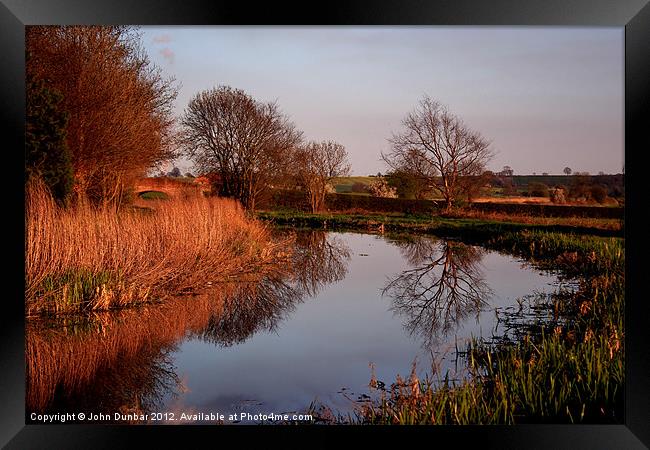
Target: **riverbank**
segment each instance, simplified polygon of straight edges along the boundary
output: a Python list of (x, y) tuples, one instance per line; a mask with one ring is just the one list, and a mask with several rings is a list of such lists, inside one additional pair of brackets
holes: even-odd
[(372, 377), (369, 387), (380, 394), (379, 399), (358, 401), (356, 415), (344, 417), (335, 415), (326, 404), (313, 404), (311, 410), (318, 421), (326, 423), (381, 424), (505, 424), (530, 423), (621, 423), (623, 419), (624, 369), (624, 243), (623, 239), (570, 235), (537, 231), (518, 231), (495, 236), (488, 241), (488, 246), (521, 256), (539, 268), (559, 270), (562, 275), (578, 282), (578, 289), (574, 291), (559, 291), (550, 297), (538, 296), (523, 302), (517, 312), (505, 313), (503, 319), (507, 332), (489, 341), (476, 340), (459, 354), (467, 363), (468, 377), (462, 381), (449, 380), (446, 375), (436, 374), (437, 378), (419, 380), (414, 369), (409, 377), (399, 378), (388, 385)]
[(208, 283), (252, 273), (277, 270), (279, 264), (290, 256), (290, 242), (274, 242), (269, 229), (262, 223), (249, 217), (238, 203), (229, 199), (198, 197), (186, 200), (178, 199), (153, 202), (147, 210), (129, 209), (117, 210), (106, 207), (95, 207), (85, 203), (65, 208), (58, 206), (42, 186), (28, 186), (26, 201), (25, 303), (27, 316), (48, 313), (85, 312), (118, 308), (159, 300), (163, 297), (204, 286)]
[(368, 214), (310, 214), (274, 211), (258, 213), (258, 217), (278, 225), (376, 233), (422, 233), (461, 239), (521, 257), (541, 270), (552, 270), (577, 283), (576, 291), (559, 291), (551, 296), (536, 296), (522, 303), (520, 311), (504, 314), (507, 332), (491, 341), (475, 341), (458, 355), (467, 362), (468, 377), (464, 381), (450, 380), (443, 373), (424, 381), (417, 378), (415, 368), (409, 376), (387, 383), (371, 378), (369, 385), (380, 399), (358, 401), (355, 416), (337, 416), (326, 404), (313, 404), (308, 411), (321, 423), (382, 424), (504, 424), (527, 423), (621, 423), (623, 416), (624, 364), (624, 274), (625, 258), (623, 229), (612, 222), (592, 219), (564, 219), (522, 218), (518, 220), (488, 220), (478, 217), (453, 217)]
[(586, 234), (605, 237), (623, 237), (622, 221), (609, 219), (559, 218), (548, 218), (523, 216), (473, 215), (465, 216), (460, 212), (450, 216), (432, 215), (413, 215), (398, 213), (387, 214), (375, 213), (326, 213), (314, 214), (295, 211), (257, 211), (256, 218), (281, 226), (300, 227), (347, 231), (372, 232), (410, 232), (430, 234), (448, 237), (473, 238), (484, 240), (508, 232), (516, 232), (526, 230), (578, 234)]

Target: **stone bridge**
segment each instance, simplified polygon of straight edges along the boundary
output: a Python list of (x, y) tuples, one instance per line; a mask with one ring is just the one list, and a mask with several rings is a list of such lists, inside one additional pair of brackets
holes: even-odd
[(192, 180), (183, 179), (181, 180), (168, 177), (148, 177), (138, 179), (134, 186), (134, 194), (139, 195), (148, 192), (163, 192), (171, 198), (187, 198), (199, 195), (204, 192), (210, 192), (210, 186), (208, 181), (202, 178), (196, 178)]

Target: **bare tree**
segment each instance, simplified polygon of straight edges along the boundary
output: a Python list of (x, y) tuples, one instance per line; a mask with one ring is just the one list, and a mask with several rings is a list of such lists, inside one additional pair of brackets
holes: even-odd
[(328, 185), (334, 177), (344, 176), (348, 175), (350, 171), (350, 165), (347, 158), (347, 153), (344, 146), (333, 141), (324, 141), (319, 143), (315, 142), (311, 142), (296, 152), (296, 164), (298, 168), (300, 182), (308, 194), (312, 212), (320, 211), (323, 208)]
[(326, 232), (317, 230), (297, 234), (293, 259), (291, 265), (293, 282), (305, 295), (315, 296), (323, 286), (342, 280), (347, 273), (351, 250), (342, 239)]
[(401, 169), (415, 174), (444, 197), (446, 210), (450, 209), (459, 192), (459, 181), (462, 177), (479, 175), (484, 172), (486, 163), (492, 158), (493, 153), (489, 147), (490, 143), (478, 133), (469, 129), (461, 119), (449, 112), (447, 108), (425, 95), (415, 110), (409, 113), (402, 122), (405, 130), (400, 133), (393, 134), (389, 141), (393, 147), (388, 154), (382, 154), (382, 159), (394, 170)]
[(256, 100), (241, 90), (225, 86), (220, 86), (197, 94), (191, 99), (182, 119), (182, 143), (185, 153), (194, 163), (200, 173), (217, 173), (220, 179), (219, 194), (239, 199), (247, 209), (254, 209), (256, 200), (274, 179), (286, 170), (289, 156), (302, 140), (302, 135), (281, 111), (275, 102), (263, 103)]
[(134, 29), (121, 26), (31, 26), (26, 28), (27, 75), (45, 83), (62, 94), (62, 109), (68, 113), (67, 144), (70, 149), (75, 181), (74, 189), (79, 199), (88, 197), (106, 203), (119, 203), (125, 189), (135, 177), (144, 175), (149, 168), (171, 157), (174, 139), (172, 106), (177, 94), (177, 88), (173, 79), (163, 79), (159, 68), (150, 63), (141, 45), (140, 37)]
[(568, 166), (563, 169), (564, 174), (568, 176), (569, 175), (572, 173), (572, 169)]
[(506, 165), (507, 166), (503, 166), (503, 168), (501, 172), (500, 173), (501, 176), (508, 177), (512, 177), (514, 173), (514, 171), (510, 166)]

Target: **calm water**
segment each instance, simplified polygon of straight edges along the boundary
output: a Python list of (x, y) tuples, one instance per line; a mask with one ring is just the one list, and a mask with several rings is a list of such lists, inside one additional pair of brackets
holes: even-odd
[[(140, 310), (121, 312), (51, 327), (28, 327), (28, 352), (36, 362), (28, 367), (28, 411), (92, 410), (97, 412), (130, 411), (196, 412), (229, 414), (302, 412), (313, 401), (321, 401), (342, 412), (351, 411), (351, 400), (368, 393), (372, 363), (377, 379), (390, 384), (398, 374), (408, 378), (415, 360), (420, 377), (433, 373), (462, 376), (462, 360), (457, 360), (455, 348), (463, 350), (470, 337), (491, 337), (497, 323), (495, 309), (516, 306), (518, 299), (531, 294), (556, 291), (559, 281), (550, 274), (543, 274), (514, 257), (457, 242), (428, 237), (389, 238), (373, 234), (300, 232), (297, 242), (297, 272), (289, 278), (278, 278), (231, 289), (217, 288), (213, 293)], [(66, 350), (47, 357), (49, 348)]]

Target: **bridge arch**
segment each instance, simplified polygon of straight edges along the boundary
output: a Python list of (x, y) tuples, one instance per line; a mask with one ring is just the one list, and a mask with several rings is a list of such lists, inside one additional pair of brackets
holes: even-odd
[(206, 188), (202, 184), (193, 181), (181, 180), (165, 177), (148, 177), (138, 179), (134, 185), (134, 194), (138, 196), (148, 192), (162, 192), (169, 198), (190, 198), (196, 196), (202, 195)]

